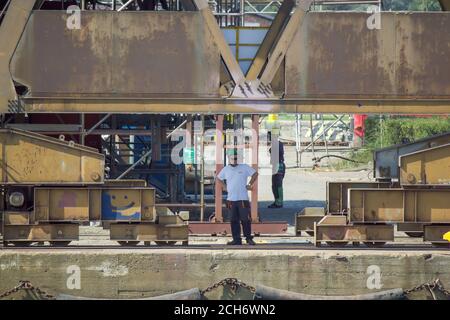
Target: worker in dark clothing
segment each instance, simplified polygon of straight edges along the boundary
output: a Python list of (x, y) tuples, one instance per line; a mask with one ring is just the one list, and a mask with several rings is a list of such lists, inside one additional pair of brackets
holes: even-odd
[[(140, 10), (147, 11), (154, 11), (156, 7), (158, 0), (138, 0), (138, 2)], [(161, 3), (163, 9), (165, 10), (169, 10), (167, 0), (159, 0)]]
[[(230, 210), (231, 216), (230, 220), (233, 240), (227, 244), (230, 245), (242, 245), (241, 232), (241, 223), (243, 233), (246, 240), (249, 245), (256, 245), (251, 235), (251, 228), (250, 205), (248, 194), (248, 190), (252, 189), (258, 174), (255, 169), (246, 164), (238, 164), (238, 159), (237, 150), (233, 149), (228, 152), (229, 160), (229, 164), (220, 171), (217, 176), (218, 181), (227, 192), (227, 208)], [(249, 177), (251, 178), (247, 185), (247, 182)]]
[[(284, 145), (277, 137), (276, 141), (272, 141), (272, 136), (271, 132), (268, 132), (268, 143), (272, 146), (268, 149), (271, 157), (271, 163), (273, 168), (272, 175), (272, 190), (274, 197), (275, 201), (267, 207), (269, 208), (283, 208), (283, 181), (285, 174), (286, 167), (284, 163)], [(272, 147), (277, 148), (278, 144), (278, 160), (276, 154), (272, 154)]]

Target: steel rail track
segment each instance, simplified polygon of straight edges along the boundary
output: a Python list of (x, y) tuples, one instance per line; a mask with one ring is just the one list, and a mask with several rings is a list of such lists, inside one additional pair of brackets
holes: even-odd
[(353, 246), (337, 247), (324, 246), (316, 247), (312, 244), (261, 244), (254, 246), (243, 245), (241, 246), (232, 246), (211, 244), (213, 245), (191, 245), (185, 246), (181, 245), (167, 246), (158, 246), (154, 245), (148, 246), (136, 246), (102, 245), (75, 245), (64, 247), (55, 247), (47, 245), (23, 247), (13, 246), (5, 246), (0, 248), (0, 250), (13, 251), (35, 251), (39, 250), (52, 251), (63, 251), (67, 250), (72, 251), (83, 249), (84, 250), (129, 250), (131, 249), (136, 251), (149, 250), (153, 251), (164, 250), (184, 250), (188, 249), (197, 250), (237, 250), (241, 251), (250, 250), (254, 251), (267, 250), (282, 250), (286, 251), (291, 250), (300, 251), (304, 250), (311, 251), (319, 250), (322, 251), (426, 251), (437, 251), (450, 252), (449, 247), (435, 247), (430, 244), (388, 244), (381, 247), (366, 247), (363, 245), (357, 247)]

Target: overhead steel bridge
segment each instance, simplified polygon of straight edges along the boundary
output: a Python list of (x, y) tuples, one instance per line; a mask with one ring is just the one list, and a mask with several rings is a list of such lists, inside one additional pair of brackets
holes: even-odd
[[(64, 11), (38, 10), (38, 0), (10, 0), (0, 28), (0, 113), (7, 113), (207, 113), (245, 113), (254, 114), (277, 113), (403, 113), (450, 114), (450, 16), (448, 12), (381, 12), (381, 29), (373, 28), (368, 25), (369, 14), (352, 12), (313, 12), (309, 10), (310, 1), (284, 0), (247, 73), (242, 71), (206, 0), (182, 0), (184, 11), (81, 11), (80, 28), (68, 29), (67, 21), (71, 14)], [(450, 0), (441, 0), (442, 10), (450, 10)]]

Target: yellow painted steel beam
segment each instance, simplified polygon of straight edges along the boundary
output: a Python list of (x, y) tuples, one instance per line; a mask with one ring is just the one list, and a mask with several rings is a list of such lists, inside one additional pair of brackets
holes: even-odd
[(66, 113), (97, 113), (101, 110), (108, 113), (158, 113), (162, 114), (177, 113), (186, 113), (190, 114), (201, 113), (224, 114), (234, 113), (239, 114), (301, 113), (333, 113), (378, 114), (382, 113), (399, 114), (425, 114), (446, 115), (450, 114), (450, 100), (376, 100), (364, 101), (342, 100), (291, 100), (269, 99), (259, 100), (229, 99), (215, 100), (201, 99), (139, 100), (103, 100), (41, 99), (24, 99), (20, 112), (41, 113), (55, 112)]
[(0, 132), (0, 158), (3, 168), (0, 172), (0, 181), (4, 184), (98, 184), (103, 183), (104, 177), (104, 155), (99, 153), (97, 149), (87, 147), (63, 141), (38, 134), (20, 130), (12, 129), (2, 129)]
[(401, 223), (405, 222), (420, 223), (450, 223), (450, 189), (446, 188), (439, 189), (435, 189), (420, 187), (422, 188), (394, 189), (349, 189), (348, 193), (349, 201), (349, 221), (361, 223)]
[(12, 0), (7, 10), (0, 28), (0, 103), (0, 107), (7, 106), (10, 100), (16, 100), (17, 96), (12, 79), (9, 67), (9, 64), (20, 38), (34, 6), (36, 0)]
[(270, 52), (274, 45), (282, 30), (289, 18), (292, 10), (295, 6), (295, 0), (284, 0), (269, 29), (263, 41), (260, 46), (250, 67), (247, 73), (246, 78), (249, 82), (257, 79), (263, 68), (268, 58)]
[(400, 173), (400, 181), (402, 186), (421, 186), (425, 185), (442, 186), (450, 186), (450, 144), (447, 144), (403, 155), (399, 157)]

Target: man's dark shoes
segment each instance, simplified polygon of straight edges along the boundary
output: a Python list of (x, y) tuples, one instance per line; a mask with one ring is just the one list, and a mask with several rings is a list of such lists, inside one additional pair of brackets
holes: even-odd
[(242, 242), (241, 241), (237, 241), (233, 240), (228, 242), (227, 241), (227, 245), (242, 245)]
[(283, 206), (284, 205), (279, 205), (275, 203), (273, 203), (267, 207), (270, 208), (282, 208)]
[(250, 245), (256, 245), (256, 243), (252, 240), (254, 239), (248, 238), (250, 239), (246, 239), (247, 244)]

